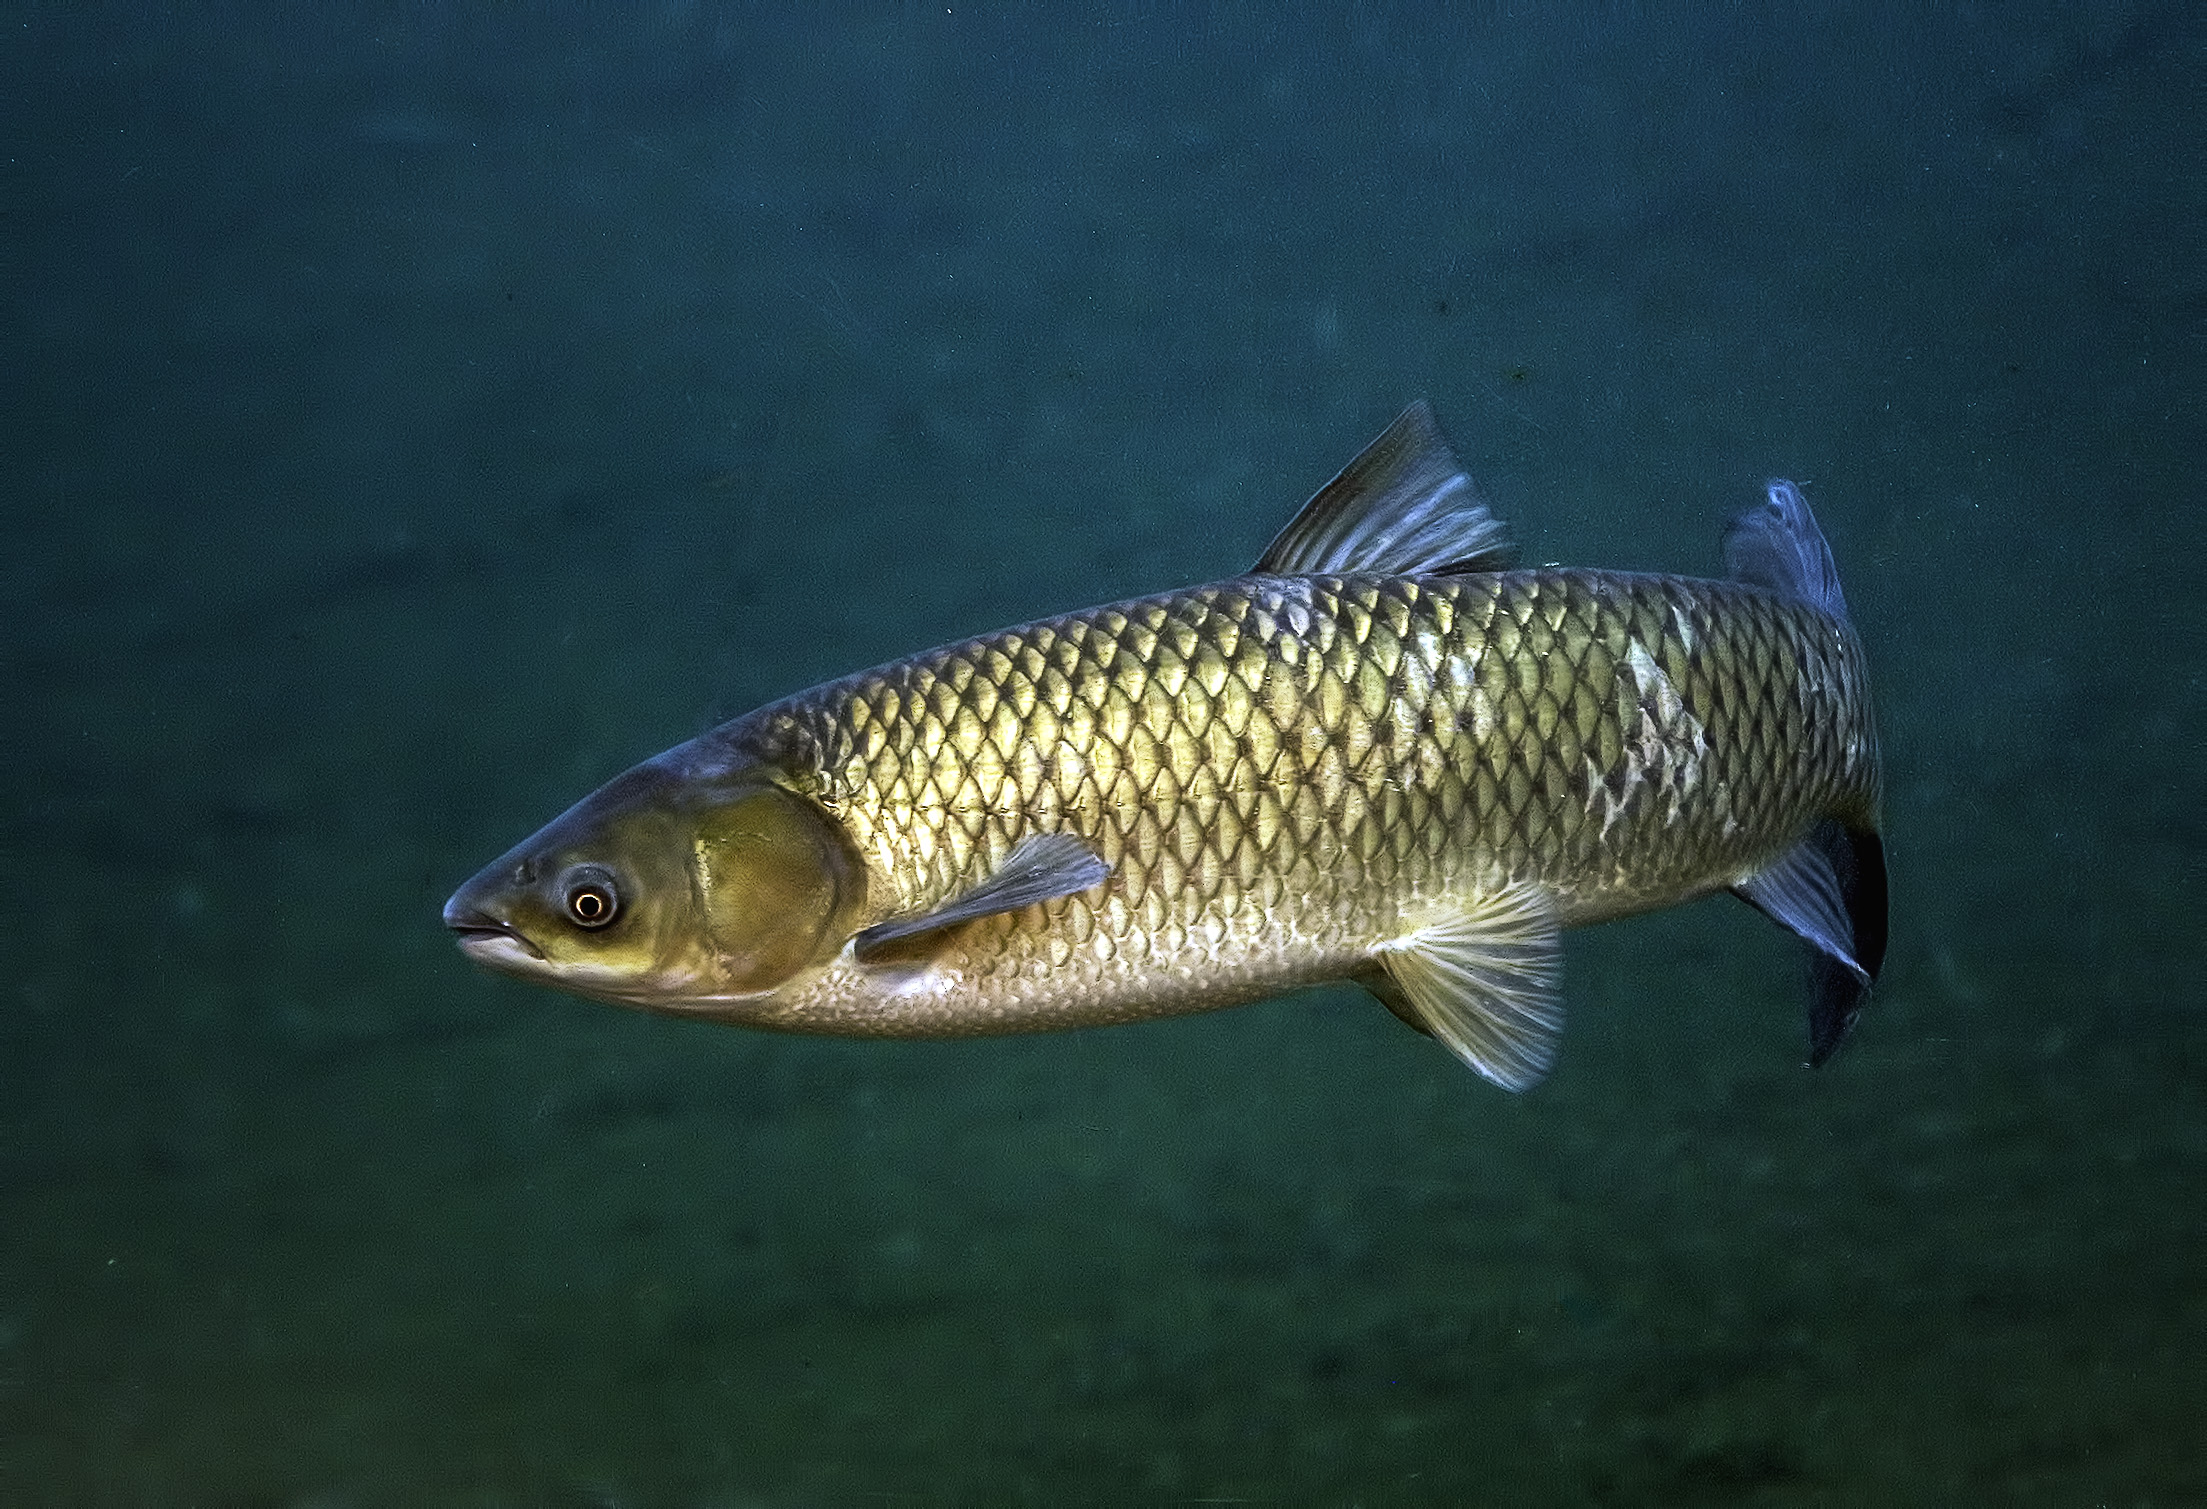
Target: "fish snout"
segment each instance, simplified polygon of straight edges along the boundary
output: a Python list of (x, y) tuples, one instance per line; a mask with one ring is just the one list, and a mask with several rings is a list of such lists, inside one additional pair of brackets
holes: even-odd
[(512, 959), (516, 953), (538, 960), (545, 958), (542, 951), (529, 941), (511, 922), (496, 916), (470, 899), (466, 888), (446, 902), (442, 915), (443, 924), (456, 934), (458, 944), (465, 953), (481, 962), (492, 963)]

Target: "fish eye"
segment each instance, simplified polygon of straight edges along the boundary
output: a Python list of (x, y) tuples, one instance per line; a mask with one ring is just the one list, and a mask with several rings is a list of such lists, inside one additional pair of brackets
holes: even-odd
[(564, 878), (564, 903), (569, 920), (579, 927), (594, 930), (610, 924), (619, 915), (620, 897), (612, 875), (599, 866), (579, 866)]

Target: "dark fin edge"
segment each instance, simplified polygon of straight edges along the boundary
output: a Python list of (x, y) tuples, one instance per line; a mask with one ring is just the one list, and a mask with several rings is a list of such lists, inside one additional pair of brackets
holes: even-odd
[(1371, 572), (1402, 575), (1500, 570), (1506, 567), (1513, 551), (1502, 524), (1487, 510), (1442, 433), (1429, 404), (1421, 399), (1408, 406), (1375, 440), (1316, 495), (1274, 539), (1253, 569), (1260, 574), (1301, 575)]
[(1799, 843), (1762, 872), (1733, 887), (1733, 893), (1809, 944), (1812, 951), (1808, 1024), (1811, 1067), (1820, 1066), (1832, 1056), (1859, 1016), (1885, 960), (1888, 931), (1888, 892), (1882, 840), (1874, 830), (1853, 828), (1826, 818)]
[(1848, 613), (1834, 557), (1806, 501), (1792, 482), (1774, 478), (1767, 486), (1764, 503), (1733, 518), (1722, 538), (1722, 553), (1731, 579), (1773, 590), (1806, 602), (1846, 621)]
[(879, 960), (892, 944), (997, 914), (1014, 911), (1090, 889), (1106, 880), (1111, 868), (1085, 841), (1070, 833), (1032, 835), (1017, 844), (988, 876), (933, 910), (906, 918), (894, 919), (860, 930), (852, 940), (853, 955), (861, 964)]

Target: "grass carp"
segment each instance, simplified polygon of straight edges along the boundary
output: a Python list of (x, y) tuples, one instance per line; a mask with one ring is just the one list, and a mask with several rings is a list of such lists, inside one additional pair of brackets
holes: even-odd
[(1562, 1021), (1559, 931), (1730, 889), (1810, 945), (1809, 1061), (1821, 1064), (1854, 1023), (1886, 951), (1886, 877), (1879, 831), (1880, 761), (1864, 660), (1829, 549), (1798, 489), (1780, 480), (1725, 533), (1726, 580), (1574, 569), (1507, 570), (1508, 544), (1421, 401), (1313, 498), (1247, 575), (1041, 620), (902, 658), (763, 706), (621, 774), (467, 882), (443, 912), (465, 952), (487, 967), (606, 1001), (778, 1030), (892, 1037), (985, 1034), (1114, 1023), (1239, 1004), (1322, 981), (1353, 980), (1493, 1082), (1517, 1091), (1549, 1071)]

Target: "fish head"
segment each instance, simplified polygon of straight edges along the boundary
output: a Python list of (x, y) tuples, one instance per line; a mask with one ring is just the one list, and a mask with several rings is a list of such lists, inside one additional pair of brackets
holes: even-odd
[(685, 766), (679, 749), (634, 769), (601, 788), (468, 881), (447, 903), (442, 916), (466, 954), (487, 968), (596, 999), (672, 1012), (724, 1012), (728, 1002), (766, 996), (842, 948), (864, 904), (865, 866), (841, 826), (816, 802), (757, 767), (703, 772)]

